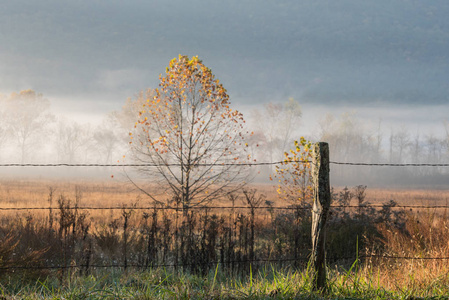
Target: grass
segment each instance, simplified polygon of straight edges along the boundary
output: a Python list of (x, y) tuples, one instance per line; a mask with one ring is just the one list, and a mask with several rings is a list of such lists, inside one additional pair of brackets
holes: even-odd
[(62, 285), (54, 279), (49, 278), (27, 285), (20, 284), (18, 280), (7, 285), (0, 285), (0, 295), (5, 299), (274, 299), (445, 299), (449, 299), (449, 287), (447, 283), (447, 278), (436, 280), (430, 285), (422, 286), (411, 277), (407, 286), (397, 286), (393, 288), (386, 288), (380, 285), (380, 274), (371, 270), (352, 268), (346, 271), (329, 270), (329, 286), (327, 292), (313, 291), (308, 271), (294, 272), (288, 269), (278, 270), (273, 267), (261, 270), (254, 274), (243, 277), (237, 276), (229, 277), (219, 271), (211, 272), (204, 276), (194, 275), (187, 273), (170, 271), (163, 269), (156, 269), (143, 272), (122, 272), (118, 271), (101, 273), (82, 277), (76, 277)]

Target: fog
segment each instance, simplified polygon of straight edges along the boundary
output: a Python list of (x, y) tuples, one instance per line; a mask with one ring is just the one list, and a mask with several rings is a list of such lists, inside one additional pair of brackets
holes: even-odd
[[(449, 123), (446, 117), (447, 106), (425, 106), (412, 109), (408, 106), (360, 107), (358, 111), (353, 106), (343, 107), (301, 105), (299, 101), (291, 98), (283, 102), (275, 102), (258, 105), (235, 105), (244, 112), (248, 131), (254, 132), (253, 136), (247, 138), (253, 156), (259, 162), (276, 162), (284, 159), (284, 153), (294, 148), (294, 142), (303, 136), (312, 141), (327, 141), (330, 145), (331, 161), (357, 163), (418, 163), (449, 164)], [(51, 101), (32, 89), (9, 95), (4, 95), (0, 101), (2, 117), (0, 152), (0, 164), (112, 164), (118, 167), (2, 167), (0, 173), (3, 178), (24, 178), (125, 180), (126, 175), (134, 172), (132, 168), (121, 168), (121, 164), (132, 163), (129, 133), (135, 130), (133, 125), (138, 119), (138, 112), (133, 112), (134, 103), (138, 103), (138, 97), (123, 102), (121, 108), (101, 114), (86, 111), (72, 104), (72, 111), (65, 111), (60, 107), (53, 110)], [(379, 186), (445, 188), (449, 177), (449, 167), (358, 167), (332, 165), (332, 183), (340, 186), (366, 184), (373, 187)], [(275, 172), (275, 166), (254, 168), (254, 183), (269, 183), (269, 177)], [(421, 117), (426, 114), (433, 116), (431, 120)]]
[[(113, 111), (119, 112), (129, 97), (133, 98), (139, 91), (157, 87), (159, 74), (163, 73), (170, 60), (179, 54), (199, 56), (228, 90), (233, 107), (243, 112), (249, 126), (259, 130), (253, 116), (256, 111), (263, 112), (267, 103), (282, 105), (291, 97), (301, 105), (302, 115), (296, 122), (287, 144), (303, 135), (314, 141), (325, 140), (331, 143), (331, 155), (333, 160), (372, 162), (374, 139), (381, 142), (375, 153), (380, 163), (397, 160), (397, 151), (401, 151), (401, 162), (448, 162), (446, 119), (449, 111), (449, 18), (449, 3), (444, 0), (430, 1), (388, 1), (362, 2), (357, 0), (279, 1), (263, 3), (254, 0), (217, 2), (200, 0), (190, 1), (72, 1), (65, 3), (54, 0), (33, 1), (19, 0), (2, 2), (0, 8), (0, 59), (0, 94), (7, 98), (11, 93), (31, 89), (43, 95), (50, 103), (47, 113), (53, 116), (43, 130), (37, 130), (27, 142), (32, 146), (23, 157), (17, 139), (8, 134), (1, 142), (0, 163), (58, 163), (65, 162), (96, 163), (114, 163), (126, 153), (126, 135), (129, 129), (112, 127), (110, 116)], [(335, 168), (334, 184), (419, 184), (425, 177), (436, 184), (445, 180), (446, 169), (442, 168), (430, 179), (425, 170), (413, 171), (407, 169), (407, 174), (424, 175), (415, 177), (392, 171), (350, 171), (347, 175)], [(62, 123), (68, 128), (80, 130), (89, 138), (70, 155), (62, 146)], [(258, 149), (259, 161), (281, 160), (284, 149), (276, 149), (277, 154), (269, 154)], [(22, 175), (20, 169), (1, 168), (3, 176)], [(43, 176), (54, 174), (53, 170), (38, 172), (26, 169), (24, 175)], [(110, 177), (110, 169), (103, 171), (85, 171), (87, 175)], [(351, 148), (342, 147), (341, 140), (353, 136)], [(103, 146), (114, 140), (118, 140), (111, 151)], [(73, 175), (74, 171), (61, 170), (57, 176)], [(366, 182), (358, 182), (356, 172), (362, 172)], [(265, 170), (256, 179), (264, 182), (267, 177)], [(342, 125), (355, 123), (356, 132)], [(107, 132), (113, 136), (107, 143), (104, 139)], [(403, 183), (390, 178), (404, 178)], [(83, 170), (74, 175), (84, 177)], [(396, 144), (402, 138), (402, 147)]]

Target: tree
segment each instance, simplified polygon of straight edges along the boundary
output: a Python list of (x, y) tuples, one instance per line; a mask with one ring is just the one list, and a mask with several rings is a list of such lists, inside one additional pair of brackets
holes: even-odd
[(373, 162), (376, 163), (380, 163), (381, 161), (382, 147), (382, 143), (383, 139), (381, 125), (382, 122), (380, 118), (375, 132), (374, 138), (373, 157)]
[(83, 148), (87, 146), (91, 138), (91, 134), (89, 126), (78, 124), (77, 122), (65, 120), (64, 121), (60, 120), (57, 127), (56, 132), (56, 145), (58, 156), (58, 161), (61, 163), (74, 163), (77, 155)]
[(28, 155), (29, 148), (38, 142), (39, 135), (45, 130), (48, 124), (54, 121), (54, 116), (48, 112), (51, 103), (43, 97), (43, 95), (32, 90), (24, 90), (17, 93), (12, 93), (5, 101), (5, 109), (7, 126), (11, 133), (16, 138), (21, 154), (21, 162), (24, 163)]
[(324, 119), (320, 120), (321, 133), (320, 134), (320, 140), (325, 141), (329, 143), (330, 151), (333, 159), (344, 161), (353, 161), (361, 159), (366, 160), (365, 156), (371, 145), (369, 145), (370, 139), (365, 136), (364, 130), (362, 124), (356, 116), (354, 112), (346, 112), (337, 118), (330, 114), (327, 114)]
[(113, 162), (114, 152), (117, 153), (117, 148), (122, 140), (120, 139), (120, 135), (118, 125), (113, 115), (110, 114), (106, 116), (101, 124), (95, 128), (93, 135), (92, 144), (92, 148), (97, 152), (98, 156), (104, 159), (102, 163), (109, 164)]
[(439, 139), (432, 134), (430, 134), (425, 136), (425, 142), (427, 150), (427, 162), (430, 163), (439, 163), (442, 155), (442, 147), (444, 144), (444, 142), (439, 140)]
[(278, 186), (277, 191), (280, 196), (286, 200), (304, 204), (308, 200), (312, 199), (313, 193), (311, 178), (311, 168), (312, 154), (311, 143), (302, 137), (301, 137), (300, 141), (295, 141), (294, 144), (295, 147), (284, 153), (284, 159), (281, 164), (276, 166), (275, 173), (270, 178), (272, 181), (274, 176), (278, 181)]
[[(248, 175), (248, 167), (243, 164), (253, 160), (248, 153), (248, 145), (244, 140), (248, 133), (244, 128), (245, 122), (241, 113), (231, 108), (228, 94), (224, 88), (198, 57), (181, 56), (171, 60), (164, 76), (160, 75), (160, 83), (152, 98), (148, 98), (140, 113), (135, 133), (131, 132), (133, 157), (137, 162), (154, 164), (154, 168), (140, 168), (146, 175), (169, 192), (170, 196), (178, 200), (186, 211), (191, 207), (233, 191), (243, 186)], [(155, 201), (159, 201), (148, 191), (140, 189)]]
[(449, 120), (447, 119), (443, 121), (443, 125), (445, 130), (445, 134), (446, 134), (444, 138), (443, 139), (443, 144), (445, 148), (446, 152), (446, 158), (445, 162), (449, 162)]
[(271, 102), (264, 105), (264, 109), (260, 111), (257, 109), (253, 110), (252, 115), (256, 128), (256, 137), (259, 137), (258, 143), (262, 146), (260, 150), (265, 150), (266, 159), (271, 162), (282, 158), (285, 151), (287, 151), (287, 145), (292, 142), (293, 129), (298, 128), (298, 124), (301, 118), (302, 114), (301, 108), (298, 102), (292, 98), (289, 98), (284, 104)]
[(420, 162), (422, 159), (422, 146), (420, 138), (420, 135), (419, 130), (415, 135), (413, 141), (410, 142), (410, 150), (411, 162), (416, 163), (420, 163)]
[(399, 130), (395, 133), (393, 141), (394, 142), (394, 146), (397, 150), (397, 162), (400, 163), (405, 160), (403, 158), (407, 155), (406, 151), (409, 149), (412, 144), (410, 140), (410, 136), (408, 131), (405, 125), (401, 126)]
[(120, 111), (116, 111), (112, 112), (109, 117), (112, 121), (116, 123), (116, 130), (118, 130), (118, 136), (127, 144), (129, 141), (129, 136), (130, 128), (133, 128), (136, 123), (136, 116), (140, 113), (147, 102), (147, 99), (152, 99), (155, 95), (155, 89), (148, 89), (144, 92), (142, 91), (137, 94), (135, 98), (128, 98)]
[[(355, 112), (346, 112), (336, 117), (331, 114), (327, 114), (319, 123), (321, 131), (319, 135), (319, 140), (327, 142), (329, 145), (330, 159), (334, 161), (347, 162), (377, 162), (381, 159), (381, 149), (382, 139), (380, 122), (375, 131), (366, 130), (367, 122), (359, 119)], [(332, 168), (333, 179), (340, 184), (348, 184), (349, 179), (358, 181), (361, 175), (368, 176), (373, 169), (359, 169), (336, 166)]]
[[(271, 103), (271, 102), (264, 105), (264, 110), (254, 109), (251, 116), (253, 120), (254, 125), (255, 129), (256, 127), (255, 134), (252, 139), (257, 139), (257, 143), (262, 146), (258, 149), (268, 162), (273, 162), (275, 156), (278, 160), (282, 158), (277, 156), (276, 150), (280, 144), (280, 140), (279, 131), (278, 127), (279, 125), (278, 121), (281, 119), (282, 105), (278, 103)], [(270, 172), (272, 171), (272, 167), (268, 166)], [(260, 153), (258, 157), (260, 160)]]
[(6, 115), (6, 114), (3, 108), (4, 108), (5, 105), (4, 100), (5, 102), (5, 98), (4, 96), (0, 94), (0, 149), (1, 149), (5, 146), (7, 139), (8, 135), (8, 131), (6, 127), (7, 125), (6, 121), (5, 123)]
[(281, 149), (283, 153), (287, 150), (287, 146), (291, 141), (292, 136), (294, 128), (298, 128), (300, 120), (302, 116), (302, 110), (300, 104), (294, 98), (290, 97), (287, 102), (283, 106), (283, 113), (282, 118), (278, 122), (283, 126), (280, 128), (284, 129), (279, 133), (282, 137), (282, 144)]

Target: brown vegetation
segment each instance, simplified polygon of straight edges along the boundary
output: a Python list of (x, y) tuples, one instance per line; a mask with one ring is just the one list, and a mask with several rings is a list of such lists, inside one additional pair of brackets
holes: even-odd
[[(128, 185), (97, 183), (34, 182), (2, 181), (0, 185), (0, 207), (54, 207), (46, 210), (3, 210), (0, 221), (0, 258), (1, 274), (12, 276), (16, 273), (27, 274), (32, 277), (51, 275), (63, 279), (68, 275), (93, 273), (102, 266), (119, 266), (123, 269), (136, 268), (141, 270), (157, 266), (176, 268), (197, 273), (206, 273), (220, 264), (220, 270), (234, 274), (246, 274), (251, 263), (253, 270), (271, 263), (277, 267), (302, 268), (306, 266), (310, 250), (310, 208), (306, 202), (297, 207), (277, 198), (274, 186), (256, 186), (209, 205), (223, 208), (193, 209), (185, 215), (176, 201), (169, 203), (170, 207), (179, 207), (179, 210), (167, 209), (143, 199)], [(351, 189), (337, 189), (333, 191), (333, 209), (330, 216), (327, 240), (327, 259), (330, 266), (341, 270), (349, 268), (358, 255), (363, 272), (382, 274), (381, 286), (407, 286), (412, 274), (415, 281), (427, 283), (447, 271), (445, 259), (427, 260), (422, 258), (449, 258), (449, 230), (447, 214), (444, 209), (402, 209), (396, 205), (445, 205), (449, 191), (416, 191), (372, 190), (359, 186)], [(96, 210), (81, 209), (85, 207), (115, 207), (118, 209)], [(367, 204), (383, 204), (382, 207), (373, 208)], [(19, 270), (13, 267), (33, 267)]]

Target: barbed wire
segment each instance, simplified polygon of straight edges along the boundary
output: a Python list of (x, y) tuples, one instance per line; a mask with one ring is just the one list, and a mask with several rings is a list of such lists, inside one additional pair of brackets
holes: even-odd
[[(0, 267), (0, 270), (29, 270), (74, 269), (84, 269), (107, 268), (133, 268), (146, 269), (150, 268), (189, 267), (197, 265), (227, 265), (236, 264), (259, 263), (272, 263), (295, 262), (300, 261), (304, 262), (310, 260), (310, 257), (299, 257), (297, 258), (289, 258), (273, 259), (269, 258), (263, 259), (249, 259), (243, 260), (221, 261), (200, 262), (190, 263), (174, 263), (152, 264), (145, 265), (140, 263), (114, 264), (73, 264), (69, 265), (43, 266), (32, 265), (24, 266), (6, 266)], [(371, 254), (366, 255), (359, 255), (339, 257), (331, 257), (332, 260), (355, 260), (375, 258), (382, 259), (415, 260), (449, 260), (449, 257), (426, 257), (404, 256), (389, 255)]]
[(383, 166), (390, 167), (449, 167), (449, 164), (423, 163), (370, 163), (350, 162), (339, 162), (331, 161), (328, 163), (338, 165), (364, 166), (376, 166), (385, 167)]
[[(392, 205), (388, 204), (368, 205), (334, 205), (330, 206), (330, 209), (341, 208), (355, 208), (362, 209), (373, 208), (378, 209), (382, 208), (415, 209), (421, 208), (422, 209), (449, 209), (449, 205)], [(110, 207), (96, 207), (78, 206), (68, 207), (64, 206), (64, 209), (69, 210), (76, 210), (74, 209), (83, 210), (167, 210), (182, 211), (186, 209), (179, 207), (166, 206), (160, 207), (149, 206), (143, 207), (112, 206)], [(312, 207), (304, 206), (286, 206), (282, 207), (278, 206), (260, 206), (256, 207), (246, 206), (196, 206), (187, 208), (190, 210), (213, 209), (254, 209), (277, 210), (310, 210)], [(0, 207), (0, 211), (4, 211), (13, 210), (17, 211), (24, 210), (57, 210), (61, 207)]]
[(360, 257), (365, 258), (375, 258), (392, 259), (411, 260), (449, 260), (449, 257), (423, 257), (403, 256), (396, 256), (382, 255), (378, 255), (372, 254), (374, 255), (364, 255)]
[[(73, 209), (86, 210), (168, 210), (183, 211), (182, 206), (178, 207), (173, 207), (169, 206), (159, 207), (150, 206), (146, 207), (122, 207), (118, 206), (106, 207), (86, 207), (82, 206), (72, 207), (65, 207), (64, 205), (64, 209), (73, 210)], [(195, 207), (196, 206), (187, 208), (190, 210), (207, 209), (252, 209), (248, 206), (205, 206)], [(0, 207), (0, 210), (56, 210), (61, 209), (58, 207)], [(254, 207), (254, 209), (271, 209), (278, 210), (301, 209), (311, 209), (306, 207), (300, 207), (296, 208), (292, 207), (284, 207), (262, 206)]]
[[(0, 167), (169, 167), (180, 166), (182, 165), (177, 163), (157, 164), (150, 163), (138, 164), (104, 164), (92, 163), (80, 164), (58, 163), (43, 164), (35, 163), (9, 163), (5, 164), (0, 164)], [(449, 164), (441, 163), (443, 164), (431, 163), (374, 163), (352, 162), (344, 162), (330, 161), (329, 164), (339, 165), (362, 166), (394, 167), (449, 167)], [(239, 163), (206, 163), (193, 164), (191, 165), (199, 167), (216, 166), (262, 166), (295, 163), (301, 163), (306, 164), (312, 162), (307, 160), (283, 160), (285, 161), (265, 162)]]
[[(181, 164), (177, 163), (156, 164), (152, 163), (134, 164), (100, 164), (96, 163), (88, 164), (80, 164), (58, 163), (43, 164), (35, 163), (8, 163), (6, 164), (0, 164), (0, 167), (166, 167), (181, 166)], [(192, 163), (191, 165), (196, 167), (197, 166), (201, 167), (202, 166), (250, 166), (273, 165), (287, 163), (283, 161), (277, 161), (275, 162), (263, 162), (241, 163)], [(309, 163), (309, 161), (294, 161), (296, 162), (305, 163)]]
[(398, 204), (392, 205), (388, 203), (384, 203), (386, 204), (368, 205), (338, 205), (330, 206), (330, 208), (396, 208), (403, 209), (408, 208), (415, 209), (413, 208), (431, 209), (435, 208), (440, 209), (449, 209), (449, 205), (402, 205)]
[(200, 262), (190, 263), (183, 263), (149, 264), (146, 267), (145, 264), (141, 264), (127, 263), (126, 265), (122, 264), (104, 264), (106, 265), (88, 264), (90, 265), (85, 264), (77, 265), (75, 264), (63, 266), (12, 266), (0, 267), (0, 270), (17, 269), (62, 269), (85, 268), (125, 268), (129, 267), (142, 268), (155, 268), (178, 267), (189, 267), (197, 265), (219, 265), (240, 264), (257, 262), (261, 263), (276, 262), (307, 261), (310, 259), (307, 257), (297, 257), (299, 258), (271, 259), (249, 259), (243, 260), (221, 261)]

